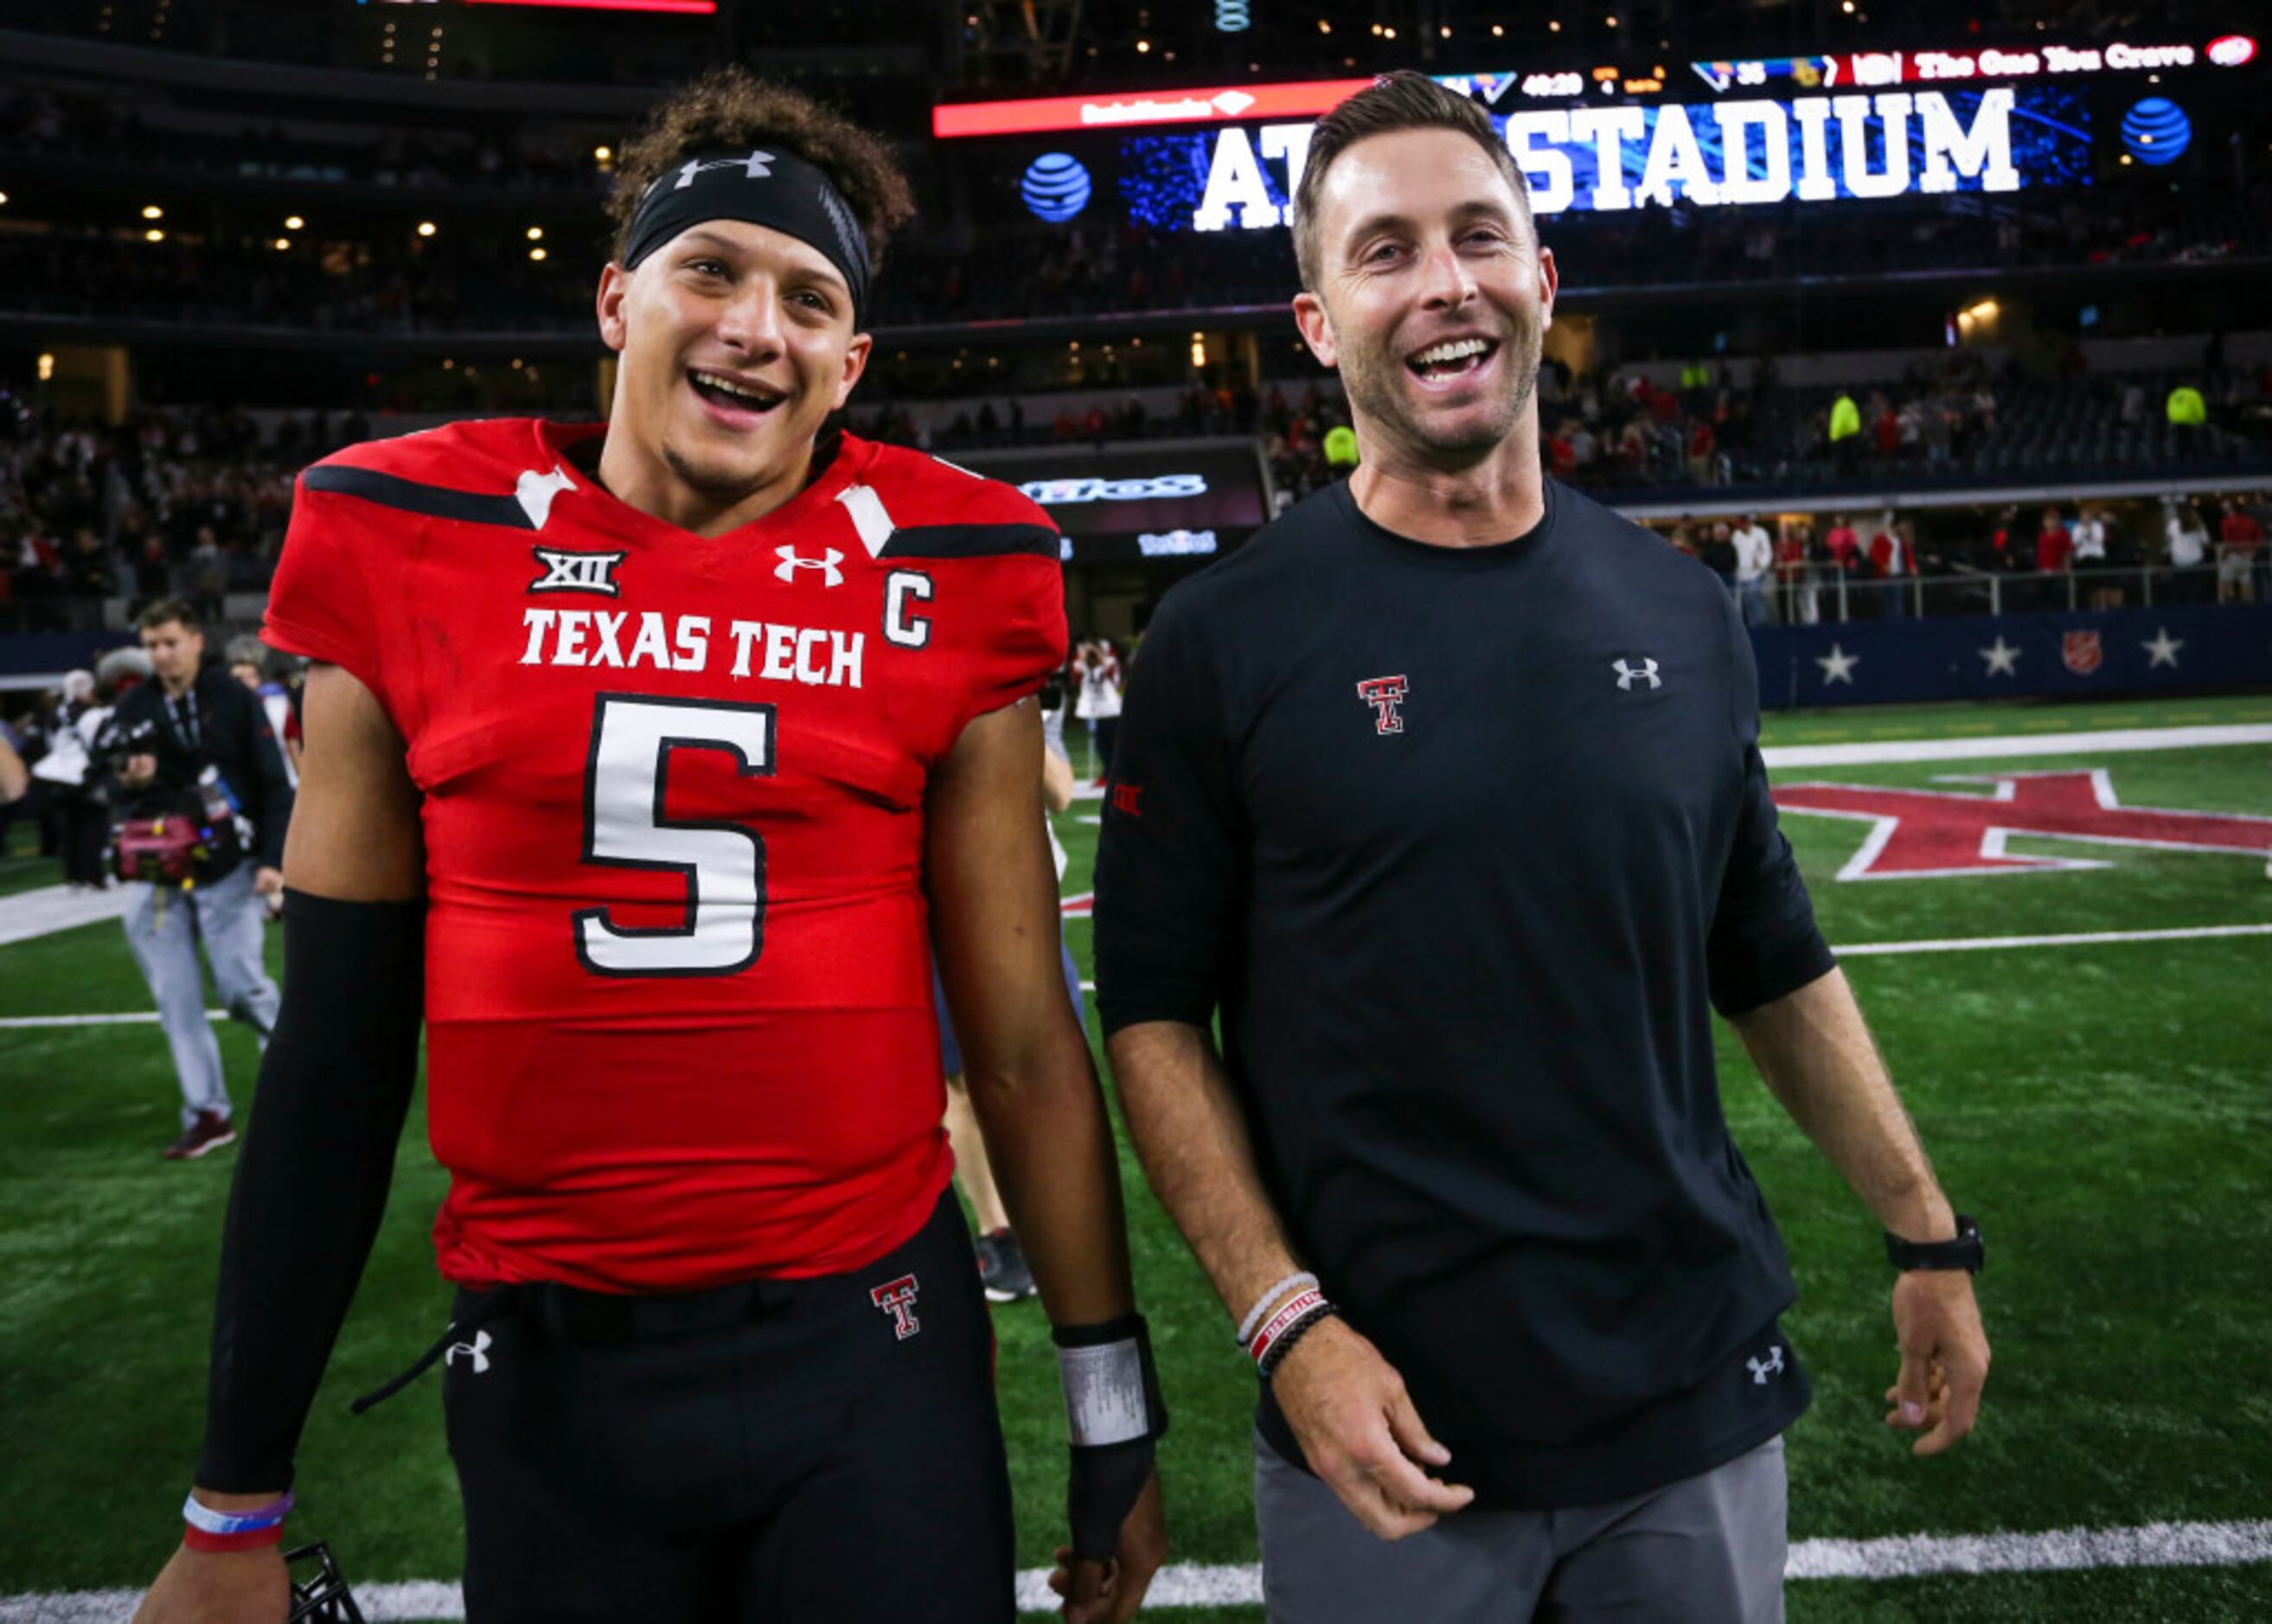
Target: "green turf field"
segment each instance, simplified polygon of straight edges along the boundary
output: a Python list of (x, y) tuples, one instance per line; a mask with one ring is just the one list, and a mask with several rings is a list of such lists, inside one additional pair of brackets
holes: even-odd
[[(1874, 1224), (1768, 1098), (1729, 1032), (1719, 1044), (1729, 1117), (1788, 1237), (1803, 1296), (1785, 1324), (1814, 1376), (1817, 1404), (1790, 1436), (1793, 1540), (2032, 1531), (2272, 1518), (2272, 935), (1850, 957), (1845, 963), (1949, 1191), (1988, 1231), (1992, 1262), (1980, 1285), (1996, 1360), (1979, 1433), (1950, 1458), (1914, 1462), (1878, 1419), (1895, 1367), (1884, 1261)], [(195, 1165), (161, 1163), (178, 1097), (154, 1026), (0, 1028), (0, 1420), (14, 1503), (0, 1526), (0, 1595), (146, 1583), (169, 1550), (197, 1441), (216, 1241), (233, 1151)], [(396, 1373), (435, 1334), (445, 1301), (425, 1233), (443, 1183), (416, 1130), (403, 1146), (393, 1205), (302, 1452), (298, 1531), (328, 1539), (357, 1581), (453, 1577), (461, 1530), (433, 1381), (355, 1421), (345, 1402)], [(2272, 924), (2264, 857), (2014, 838), (2011, 853), (2108, 860), (2110, 867), (1984, 878), (1837, 882), (1868, 825), (1797, 815), (1784, 821), (1834, 944)], [(1252, 1388), (1222, 1311), (1125, 1155), (1139, 1279), (1177, 1424), (1162, 1456), (1175, 1562), (1252, 1563), (1247, 1426)], [(1798, 1620), (2256, 1619), (2272, 1617), (2272, 1562), (1791, 1583), (1790, 1610)], [(2272, 697), (2112, 706), (1935, 707), (1770, 719), (1770, 746), (2272, 721)], [(1063, 1412), (1037, 1306), (997, 1311), (1024, 1568), (1044, 1566), (1061, 1520)], [(2015, 771), (2104, 767), (2123, 805), (2272, 816), (2272, 745), (2016, 759)], [(147, 1006), (117, 925), (107, 922), (0, 949), (0, 1018), (126, 1011)], [(1805, 768), (1778, 778), (1941, 789), (1997, 762)], [(1090, 801), (1058, 823), (1072, 857), (1067, 894), (1087, 891), (1096, 837)], [(14, 846), (0, 858), (0, 898), (56, 875)], [(220, 1040), (243, 1101), (255, 1059), (249, 1036), (227, 1026)], [(1176, 1621), (1259, 1620), (1259, 1608), (1163, 1611)], [(1067, 934), (1087, 973), (1090, 927), (1076, 916)]]

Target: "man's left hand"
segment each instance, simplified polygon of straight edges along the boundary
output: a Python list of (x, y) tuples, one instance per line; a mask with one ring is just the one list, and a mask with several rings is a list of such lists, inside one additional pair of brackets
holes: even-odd
[(1167, 1557), (1168, 1544), (1160, 1484), (1156, 1471), (1147, 1481), (1121, 1529), (1116, 1554), (1110, 1562), (1075, 1559), (1071, 1546), (1058, 1547), (1054, 1553), (1055, 1568), (1047, 1580), (1051, 1590), (1065, 1600), (1061, 1613), (1069, 1624), (1124, 1624), (1137, 1613), (1151, 1581)]
[(284, 883), (280, 870), (276, 868), (264, 865), (256, 868), (253, 877), (253, 889), (256, 894), (264, 897), (272, 896), (281, 891)]
[(1922, 1456), (1944, 1453), (1973, 1429), (1990, 1363), (1990, 1352), (1969, 1274), (1962, 1270), (1917, 1270), (1902, 1272), (1894, 1288), (1893, 1308), (1901, 1360), (1897, 1382), (1885, 1395), (1891, 1406), (1885, 1423), (1895, 1429), (1924, 1433), (1913, 1445), (1912, 1454)]

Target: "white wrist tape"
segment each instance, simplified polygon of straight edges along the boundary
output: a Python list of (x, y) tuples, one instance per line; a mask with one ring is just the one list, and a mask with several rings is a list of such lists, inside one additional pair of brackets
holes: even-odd
[(1151, 1427), (1138, 1341), (1132, 1337), (1094, 1346), (1059, 1348), (1057, 1352), (1067, 1409), (1070, 1441), (1074, 1447), (1095, 1447), (1125, 1442), (1149, 1435)]

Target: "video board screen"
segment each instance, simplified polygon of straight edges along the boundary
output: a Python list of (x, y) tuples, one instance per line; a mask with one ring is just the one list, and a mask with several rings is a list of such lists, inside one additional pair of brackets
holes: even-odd
[[(2093, 160), (2089, 110), (2080, 95), (2062, 87), (1991, 88), (1804, 98), (1528, 109), (1491, 120), (1525, 174), (1537, 214), (1670, 206), (1678, 201), (1702, 207), (1835, 199), (2089, 184)], [(1115, 181), (1129, 219), (1164, 230), (1258, 229), (1282, 225), (1307, 150), (1307, 123), (1123, 137), (1117, 145)]]
[[(475, 6), (505, 6), (537, 9), (704, 16), (716, 14), (717, 0), (448, 0), (448, 4)], [(377, 0), (381, 4), (436, 4), (443, 0)], [(370, 0), (358, 0), (358, 4), (369, 4)]]
[[(2173, 163), (2192, 137), (2186, 101), (2245, 93), (2256, 41), (2231, 34), (2197, 42), (2153, 41), (1688, 63), (1681, 74), (1659, 63), (1633, 72), (1618, 67), (1436, 76), (1483, 104), (1527, 178), (1539, 215), (1659, 208), (1719, 208), (2089, 186), (2102, 162)], [(942, 106), (934, 111), (933, 131), (968, 154), (986, 190), (1019, 198), (1040, 220), (1126, 222), (1164, 231), (1246, 232), (1284, 227), (1317, 116), (1369, 80), (1318, 81)]]
[(1016, 485), (1047, 512), (1067, 540), (1066, 561), (1093, 562), (1213, 556), (1229, 551), (1268, 518), (1259, 463), (1252, 444), (1146, 445), (1121, 445), (1072, 452), (1024, 449), (960, 453), (957, 459), (984, 475)]

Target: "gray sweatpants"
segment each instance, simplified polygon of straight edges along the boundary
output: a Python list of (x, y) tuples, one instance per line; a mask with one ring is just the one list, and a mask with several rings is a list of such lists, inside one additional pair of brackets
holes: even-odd
[(204, 979), (198, 957), (198, 942), (202, 939), (219, 1001), (230, 1015), (253, 1027), (264, 1049), (275, 1022), (281, 995), (265, 972), (263, 957), (265, 905), (253, 890), (253, 866), (248, 861), (218, 882), (189, 889), (134, 884), (124, 921), (128, 941), (158, 1006), (161, 1021), (176, 1067), (183, 1099), (182, 1123), (186, 1129), (202, 1111), (227, 1118), (232, 1114), (218, 1044), (206, 1013)]
[(1461, 1511), (1398, 1542), (1383, 1541), (1364, 1530), (1323, 1481), (1281, 1458), (1258, 1434), (1254, 1439), (1257, 1516), (1262, 1547), (1267, 1616), (1272, 1624), (1521, 1624), (1534, 1619), (1578, 1624), (1781, 1624), (1788, 1483), (1781, 1437), (1714, 1470), (1639, 1496), (1598, 1505), (1536, 1512)]

